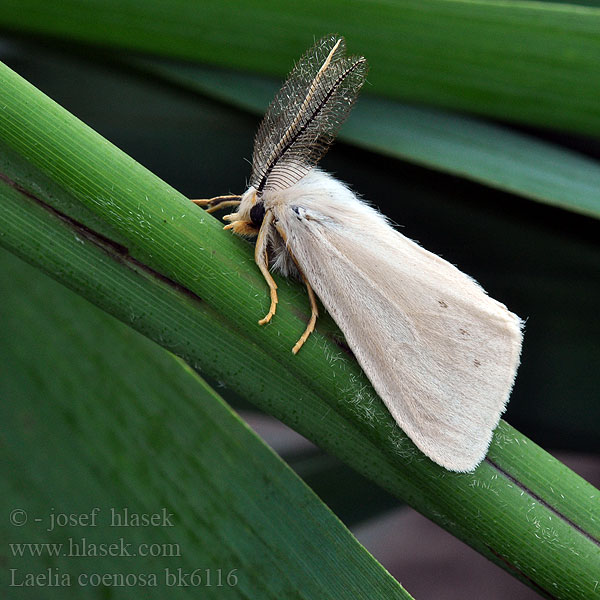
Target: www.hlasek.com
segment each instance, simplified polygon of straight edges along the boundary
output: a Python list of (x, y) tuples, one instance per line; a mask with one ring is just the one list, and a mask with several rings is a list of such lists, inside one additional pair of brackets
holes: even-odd
[(135, 545), (125, 541), (124, 537), (119, 537), (113, 542), (96, 543), (87, 539), (86, 537), (76, 538), (69, 537), (67, 543), (10, 543), (9, 546), (12, 557), (39, 557), (43, 556), (82, 557), (104, 557), (108, 556), (115, 557), (178, 557), (182, 555), (179, 543), (142, 543)]

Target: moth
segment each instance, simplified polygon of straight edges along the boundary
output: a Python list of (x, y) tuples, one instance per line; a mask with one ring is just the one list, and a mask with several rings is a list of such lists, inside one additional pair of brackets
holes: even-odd
[(489, 297), (477, 283), (448, 262), (427, 251), (392, 228), (383, 215), (357, 197), (346, 185), (315, 166), (329, 147), (350, 110), (366, 78), (367, 62), (363, 57), (346, 56), (344, 38), (332, 35), (322, 38), (299, 60), (269, 107), (255, 137), (250, 186), (242, 196), (225, 196), (193, 201), (211, 211), (234, 206), (236, 210), (225, 217), (228, 229), (241, 236), (256, 237), (255, 260), (270, 289), (270, 310), (258, 323), (267, 324), (276, 313), (277, 287), (269, 269), (304, 281), (312, 311), (306, 329), (291, 351), (297, 353), (313, 332), (318, 314), (316, 295), (337, 323), (362, 368), (393, 417), (421, 451), (439, 465), (453, 471), (471, 471), (483, 460), (512, 388), (520, 358), (522, 336), (520, 319), (501, 303)]

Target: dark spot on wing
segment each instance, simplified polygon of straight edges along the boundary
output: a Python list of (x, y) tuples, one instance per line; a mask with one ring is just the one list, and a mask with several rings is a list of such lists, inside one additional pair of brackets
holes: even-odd
[(438, 304), (443, 308), (448, 308), (448, 306), (446, 302), (442, 300), (438, 300)]
[(470, 334), (466, 329), (462, 328), (460, 328), (459, 331), (463, 336), (470, 336)]
[(479, 367), (481, 366), (481, 362), (477, 359), (474, 359), (473, 363), (475, 367)]

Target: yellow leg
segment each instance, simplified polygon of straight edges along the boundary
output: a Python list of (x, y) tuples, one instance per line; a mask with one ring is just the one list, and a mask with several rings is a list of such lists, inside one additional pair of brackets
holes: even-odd
[(312, 288), (304, 276), (302, 275), (306, 286), (310, 302), (311, 310), (311, 316), (304, 332), (292, 350), (293, 354), (297, 354), (315, 328), (316, 321), (318, 316), (318, 308), (316, 300), (316, 297)]
[[(311, 316), (304, 332), (298, 341), (294, 346), (292, 350), (293, 354), (297, 354), (315, 328), (316, 322), (318, 315), (318, 308), (314, 292), (302, 270), (296, 258), (288, 247), (286, 249), (290, 254), (306, 286), (309, 298), (311, 309)], [(285, 231), (279, 226), (275, 225), (278, 232), (287, 246), (287, 237)]]
[(265, 317), (258, 322), (260, 326), (267, 323), (271, 320), (275, 313), (278, 300), (277, 295), (277, 285), (271, 275), (268, 268), (268, 260), (267, 251), (268, 233), (273, 221), (273, 214), (268, 210), (264, 218), (259, 231), (255, 248), (255, 261), (269, 286), (271, 302), (269, 311)]
[(206, 212), (210, 213), (215, 212), (224, 208), (239, 205), (241, 201), (241, 196), (237, 195), (226, 195), (224, 196), (219, 196), (209, 199), (192, 199), (191, 202), (202, 207), (207, 207)]

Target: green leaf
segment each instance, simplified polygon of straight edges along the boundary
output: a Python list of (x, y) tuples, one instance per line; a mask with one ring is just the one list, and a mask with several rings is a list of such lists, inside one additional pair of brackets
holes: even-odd
[[(342, 140), (373, 151), (471, 179), (489, 186), (600, 219), (600, 165), (595, 161), (571, 151), (478, 119), (433, 109), (411, 106), (371, 96), (361, 98), (338, 137)], [(257, 114), (263, 114), (280, 85), (273, 80), (238, 72), (153, 61), (136, 60), (131, 62), (149, 72)]]
[(375, 1), (307, 0), (302, 2), (234, 1), (207, 0), (200, 5), (194, 0), (96, 0), (93, 4), (74, 1), (55, 3), (38, 0), (4, 0), (0, 9), (0, 25), (10, 30), (35, 33), (92, 44), (115, 47), (283, 76), (314, 38), (335, 31), (346, 36), (352, 52), (366, 55), (371, 65), (370, 80), (373, 92), (381, 95), (533, 124), (571, 130), (594, 135), (600, 134), (600, 81), (597, 75), (597, 58), (600, 54), (600, 8), (594, 7), (515, 0), (429, 0)]
[(307, 311), (305, 295), (299, 286), (281, 280), (277, 319), (268, 327), (258, 328), (255, 321), (266, 309), (265, 285), (253, 264), (251, 247), (223, 232), (220, 224), (33, 88), (5, 67), (0, 70), (0, 166), (6, 179), (0, 185), (0, 242), (167, 348), (184, 357), (189, 364), (279, 418), (422, 512), (531, 586), (557, 598), (593, 598), (600, 594), (594, 582), (599, 563), (599, 526), (591, 513), (599, 492), (504, 422), (497, 429), (489, 458), (472, 474), (451, 474), (425, 459), (395, 424), (354, 361), (342, 353), (328, 329), (321, 329), (296, 358), (289, 348), (304, 328)]
[[(68, 574), (71, 586), (59, 586), (57, 597), (96, 597), (96, 588), (87, 584), (93, 572), (110, 576), (108, 587), (118, 597), (129, 597), (137, 587), (137, 597), (170, 597), (331, 598), (411, 598), (398, 583), (380, 566), (304, 483), (263, 443), (185, 363), (2, 250), (0, 257), (4, 316), (2, 348), (4, 375), (0, 381), (4, 461), (0, 467), (3, 511), (24, 510), (29, 517), (25, 527), (16, 527), (3, 518), (0, 528), (6, 549), (25, 542), (50, 543), (93, 553), (94, 545), (124, 542), (124, 552), (106, 556), (33, 556), (5, 555), (5, 568), (13, 569), (11, 582), (24, 582), (27, 573)], [(159, 515), (154, 526), (116, 527), (110, 523), (124, 523), (126, 509), (131, 523), (136, 514)], [(53, 528), (61, 514), (89, 516), (96, 507), (95, 522)], [(119, 588), (118, 577), (134, 573), (133, 581), (147, 580), (151, 585), (129, 585)], [(13, 586), (14, 597), (28, 597)], [(153, 556), (135, 555), (152, 548)], [(175, 581), (188, 581), (188, 586), (171, 584)]]

